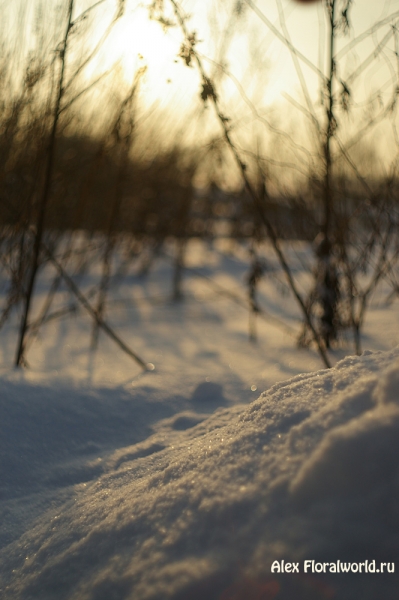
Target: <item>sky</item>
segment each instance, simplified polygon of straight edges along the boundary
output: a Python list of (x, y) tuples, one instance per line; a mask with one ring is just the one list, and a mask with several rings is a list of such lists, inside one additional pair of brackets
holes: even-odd
[[(325, 114), (318, 71), (326, 74), (328, 61), (328, 25), (323, 1), (307, 6), (293, 0), (281, 0), (281, 11), (279, 15), (279, 0), (242, 0), (240, 16), (234, 19), (232, 9), (238, 5), (230, 0), (196, 2), (192, 0), (184, 0), (181, 4), (186, 14), (188, 30), (196, 32), (198, 49), (206, 71), (216, 82), (222, 109), (233, 121), (238, 142), (244, 145), (260, 135), (269, 140), (258, 115), (266, 116), (269, 122), (290, 132), (297, 130), (297, 138), (302, 142), (307, 124), (303, 114), (306, 103), (303, 89), (291, 53), (274, 31), (284, 32), (300, 54), (299, 65), (314, 109), (321, 119)], [(83, 85), (88, 85), (102, 74), (107, 74), (91, 93), (82, 96), (82, 101), (105, 113), (104, 93), (117, 98), (131, 84), (138, 69), (145, 69), (139, 88), (140, 104), (144, 112), (142, 120), (149, 122), (192, 140), (208, 139), (221, 131), (210, 106), (204, 107), (200, 99), (201, 83), (197, 68), (187, 67), (179, 56), (183, 37), (178, 27), (163, 29), (159, 22), (149, 19), (148, 2), (126, 0), (124, 14), (110, 30), (100, 50), (82, 71)], [(347, 35), (341, 35), (336, 45), (339, 56), (338, 76), (346, 83), (349, 79), (353, 112), (344, 124), (348, 133), (362, 119), (368, 97), (374, 97), (373, 111), (391, 103), (398, 68), (392, 37), (361, 77), (352, 82), (350, 76), (367, 56), (371, 55), (391, 29), (388, 24), (351, 48), (352, 41), (389, 14), (396, 13), (399, 21), (399, 0), (387, 0), (378, 3), (371, 0), (354, 0), (350, 13), (351, 28)], [(48, 56), (52, 55), (61, 31), (51, 37), (51, 12), (59, 9), (50, 0), (3, 0), (1, 4), (5, 16), (3, 30), (13, 42), (13, 51), (19, 65), (25, 64), (23, 57), (29, 48), (38, 47)], [(103, 0), (98, 3), (81, 0), (76, 2), (75, 18), (89, 6), (95, 7), (72, 38), (75, 60), (81, 60), (105, 33), (117, 9), (117, 0)], [(392, 142), (386, 143), (386, 133), (392, 139), (392, 133), (382, 128), (378, 140), (382, 154), (392, 155)], [(11, 34), (22, 20), (25, 24), (25, 36), (22, 44), (19, 36)], [(165, 15), (174, 20), (169, 1), (164, 0)], [(37, 30), (44, 30), (48, 39), (47, 46), (40, 41)], [(224, 68), (224, 76), (218, 67), (221, 63)]]
[[(158, 23), (149, 20), (147, 11), (143, 4), (134, 1), (126, 3), (125, 15), (115, 27), (106, 44), (100, 62), (107, 66), (120, 59), (127, 80), (131, 78), (137, 65), (138, 53), (149, 68), (148, 81), (149, 95), (168, 94), (167, 87), (173, 89), (175, 83), (182, 99), (191, 82), (184, 65), (175, 62), (182, 40), (180, 31), (175, 27), (164, 33)], [(262, 14), (281, 32), (277, 0), (261, 0), (255, 3), (243, 1), (242, 17), (234, 23), (234, 32), (229, 41), (230, 48), (225, 59), (230, 69), (240, 80), (248, 78), (248, 70), (258, 71), (253, 77), (261, 75), (269, 84), (264, 86), (264, 97), (268, 103), (280, 98), (282, 90), (291, 89), (297, 85), (297, 78), (290, 54), (262, 20)], [(288, 31), (294, 46), (319, 68), (325, 70), (328, 57), (326, 49), (321, 48), (327, 45), (325, 11), (322, 1), (306, 6), (292, 0), (283, 0), (282, 5)], [(200, 3), (188, 0), (181, 3), (188, 16), (188, 28), (197, 32), (199, 51), (210, 59), (218, 60), (234, 3), (225, 1)], [(392, 12), (399, 11), (399, 2), (395, 0), (377, 3), (372, 0), (356, 0), (351, 7), (351, 30), (347, 36), (342, 36), (338, 43), (340, 48)], [(378, 34), (350, 53), (350, 61), (362, 60), (381, 38)], [(364, 92), (381, 82), (383, 65), (378, 64), (366, 86)], [(108, 3), (102, 18), (104, 23), (109, 17), (112, 3)], [(253, 9), (259, 9), (259, 15)]]
[[(188, 16), (188, 29), (197, 31), (198, 49), (207, 59), (221, 59), (221, 46), (229, 47), (225, 57), (229, 69), (239, 78), (248, 78), (248, 70), (257, 70), (253, 78), (260, 77), (266, 82), (263, 95), (266, 101), (270, 102), (281, 97), (282, 90), (291, 89), (297, 85), (297, 78), (290, 54), (262, 20), (265, 16), (272, 25), (281, 31), (277, 0), (242, 0), (241, 17), (234, 22), (233, 33), (226, 44), (225, 36), (235, 3), (230, 0), (199, 2), (192, 0), (182, 0), (181, 5)], [(190, 75), (180, 59), (175, 63), (182, 39), (179, 29), (174, 27), (165, 32), (159, 24), (148, 19), (148, 2), (126, 0), (123, 17), (118, 20), (104, 44), (103, 50), (89, 68), (88, 73), (96, 69), (107, 69), (119, 61), (125, 80), (130, 81), (138, 67), (144, 64), (148, 67), (146, 97), (152, 100), (163, 96), (173, 97), (176, 87), (182, 102), (195, 78)], [(326, 52), (321, 47), (326, 45), (326, 26), (324, 2), (320, 1), (310, 5), (304, 5), (293, 0), (281, 0), (287, 28), (294, 46), (319, 68), (325, 67), (327, 60)], [(20, 49), (34, 43), (33, 31), (38, 28), (38, 20), (47, 23), (48, 14), (62, 3), (53, 3), (46, 0), (2, 0), (0, 6), (9, 31), (17, 31), (16, 23), (25, 20), (26, 34), (22, 45), (18, 35), (12, 36)], [(386, 0), (382, 3), (371, 0), (354, 0), (350, 10), (351, 32), (340, 40), (340, 46), (344, 45), (387, 15), (399, 10), (399, 0)], [(98, 5), (92, 12), (89, 33), (91, 40), (97, 40), (107, 27), (117, 7), (116, 0), (104, 0), (98, 3), (81, 0), (76, 2), (75, 17), (89, 6)], [(351, 54), (351, 60), (362, 59), (373, 47), (377, 37), (359, 46), (357, 52)], [(168, 2), (164, 2), (166, 14), (172, 17)], [(378, 79), (377, 72), (383, 70), (381, 65), (372, 76), (373, 81)], [(305, 70), (306, 78), (311, 76)], [(372, 88), (373, 82), (367, 84)]]
[[(287, 33), (293, 45), (304, 58), (299, 60), (301, 72), (317, 114), (322, 118), (326, 109), (322, 104), (321, 81), (316, 72), (328, 73), (328, 43), (329, 27), (323, 1), (307, 6), (291, 0), (281, 0), (281, 13), (278, 0), (243, 0), (240, 18), (233, 18), (232, 9), (236, 3), (225, 0), (218, 2), (199, 2), (184, 0), (181, 5), (188, 16), (187, 28), (197, 34), (197, 47), (207, 73), (216, 81), (223, 110), (233, 121), (239, 143), (247, 145), (265, 129), (254, 116), (254, 108), (279, 127), (288, 130), (297, 130), (297, 139), (304, 140), (303, 127), (307, 127), (300, 107), (306, 106), (304, 91), (291, 53), (271, 29)], [(159, 23), (149, 20), (147, 7), (135, 1), (126, 2), (125, 15), (115, 26), (91, 69), (109, 69), (118, 60), (125, 81), (131, 81), (138, 67), (146, 65), (147, 71), (139, 86), (144, 106), (161, 108), (169, 114), (172, 123), (184, 129), (196, 140), (201, 133), (209, 137), (220, 131), (220, 126), (212, 116), (210, 106), (205, 113), (207, 118), (198, 121), (201, 132), (193, 124), (204, 111), (200, 98), (201, 82), (196, 67), (188, 68), (178, 56), (182, 41), (182, 34), (178, 27), (163, 30)], [(360, 77), (352, 81), (351, 75), (375, 50), (390, 30), (389, 25), (385, 26), (352, 47), (351, 43), (376, 23), (395, 11), (399, 20), (399, 0), (389, 0), (377, 3), (371, 0), (355, 0), (351, 6), (350, 19), (351, 27), (347, 35), (339, 35), (335, 52), (339, 52), (338, 77), (349, 84), (354, 113), (343, 123), (347, 135), (363, 117), (365, 102), (372, 96), (380, 106), (391, 103), (394, 86), (392, 82), (398, 71), (392, 38), (386, 44), (383, 50)], [(381, 128), (379, 137), (373, 133), (382, 154), (392, 155), (392, 145), (384, 139), (392, 134)], [(99, 30), (110, 18), (111, 3), (107, 3), (97, 26)], [(174, 20), (169, 3), (165, 2), (165, 14)], [(222, 79), (216, 65), (224, 64), (224, 78)], [(340, 91), (336, 85), (337, 99)]]

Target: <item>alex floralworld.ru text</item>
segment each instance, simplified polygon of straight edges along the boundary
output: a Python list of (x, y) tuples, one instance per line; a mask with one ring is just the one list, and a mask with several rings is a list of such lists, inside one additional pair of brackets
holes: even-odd
[(314, 560), (303, 560), (302, 571), (300, 571), (300, 562), (285, 562), (284, 560), (276, 561), (272, 562), (271, 573), (297, 573), (301, 572), (306, 573), (395, 573), (395, 564), (392, 562), (384, 562), (378, 563), (374, 560), (361, 562), (353, 562), (355, 563), (337, 561), (333, 562), (317, 562)]

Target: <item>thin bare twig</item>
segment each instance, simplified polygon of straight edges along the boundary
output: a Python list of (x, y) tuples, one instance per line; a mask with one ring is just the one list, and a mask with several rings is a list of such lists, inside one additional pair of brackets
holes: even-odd
[[(290, 288), (296, 299), (314, 339), (323, 362), (327, 368), (331, 367), (323, 342), (315, 328), (302, 296), (298, 290), (294, 279), (281, 247), (276, 233), (264, 209), (263, 202), (267, 193), (265, 185), (263, 186), (262, 197), (257, 194), (251, 183), (247, 174), (246, 167), (241, 158), (234, 143), (231, 138), (227, 118), (221, 111), (217, 95), (212, 83), (206, 74), (200, 58), (195, 48), (195, 35), (189, 33), (186, 25), (186, 21), (178, 4), (175, 0), (170, 0), (176, 17), (184, 36), (185, 42), (188, 47), (186, 50), (186, 60), (194, 59), (201, 77), (203, 86), (202, 97), (204, 101), (210, 99), (214, 107), (217, 116), (223, 130), (225, 140), (231, 150), (244, 182), (256, 212), (264, 225), (271, 241), (272, 245), (287, 279)], [(249, 4), (251, 0), (246, 0)]]
[(42, 194), (40, 201), (36, 223), (31, 269), (25, 299), (25, 304), (20, 328), (17, 352), (15, 362), (16, 366), (23, 366), (25, 338), (28, 326), (28, 321), (33, 293), (39, 266), (39, 260), (42, 244), (47, 206), (50, 195), (54, 164), (57, 127), (59, 122), (61, 101), (64, 93), (64, 83), (66, 63), (66, 57), (70, 32), (72, 24), (72, 17), (74, 6), (74, 0), (69, 0), (66, 28), (61, 47), (59, 51), (60, 70), (57, 93), (53, 114), (53, 119), (48, 148), (44, 182)]
[(81, 291), (54, 256), (48, 247), (43, 244), (43, 248), (60, 275), (79, 302), (87, 311), (95, 321), (98, 326), (129, 356), (144, 370), (153, 370), (153, 365), (146, 363), (132, 350), (125, 343), (102, 318), (101, 318)]

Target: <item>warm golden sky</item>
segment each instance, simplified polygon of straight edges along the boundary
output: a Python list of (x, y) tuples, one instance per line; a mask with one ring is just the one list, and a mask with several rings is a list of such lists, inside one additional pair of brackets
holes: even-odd
[[(195, 80), (183, 65), (175, 62), (182, 36), (177, 28), (164, 33), (157, 23), (149, 21), (146, 10), (141, 3), (133, 0), (126, 2), (125, 15), (116, 26), (105, 46), (101, 58), (102, 67), (108, 66), (119, 59), (127, 79), (131, 78), (139, 63), (137, 54), (141, 54), (149, 70), (147, 78), (147, 95), (151, 98), (173, 96), (176, 87), (182, 100), (191, 90), (191, 80)], [(231, 72), (253, 92), (255, 77), (262, 78), (264, 99), (269, 102), (279, 98), (283, 90), (293, 93), (299, 84), (289, 51), (244, 0), (245, 16), (236, 22), (226, 58)], [(294, 45), (317, 66), (323, 69), (326, 63), (326, 32), (323, 2), (318, 2), (314, 5), (302, 5), (291, 0), (282, 0), (286, 25)], [(229, 0), (211, 1), (186, 0), (181, 4), (191, 16), (189, 23), (190, 28), (197, 31), (198, 38), (203, 41), (197, 47), (209, 58), (218, 57), (234, 1)], [(340, 39), (338, 48), (343, 47), (351, 40), (388, 14), (399, 10), (399, 1), (355, 0), (351, 10), (352, 29), (349, 35)], [(342, 66), (346, 74), (373, 50), (382, 37), (380, 32), (345, 56)], [(364, 83), (364, 93), (370, 92), (381, 83), (386, 72), (385, 58), (382, 54), (374, 69)], [(257, 0), (255, 4), (277, 29), (282, 31), (276, 0)], [(113, 2), (108, 2), (100, 12), (103, 24), (110, 16)], [(303, 66), (305, 74), (312, 86), (312, 75), (307, 67)]]
[[(282, 90), (294, 94), (298, 88), (298, 79), (290, 54), (280, 40), (270, 31), (260, 15), (251, 8), (251, 3), (281, 32), (282, 26), (278, 11), (279, 0), (243, 0), (244, 15), (234, 23), (232, 36), (226, 38), (226, 31), (236, 0), (184, 0), (180, 3), (191, 16), (188, 22), (190, 29), (197, 31), (199, 49), (207, 58), (220, 59), (222, 46), (228, 49), (224, 57), (231, 72), (244, 86), (248, 92), (268, 103), (280, 98)], [(87, 71), (89, 75), (97, 70), (108, 69), (119, 60), (125, 80), (130, 81), (137, 67), (146, 63), (148, 70), (144, 92), (148, 100), (160, 99), (164, 103), (170, 98), (177, 103), (187, 101), (198, 82), (196, 76), (176, 58), (182, 38), (178, 28), (173, 28), (164, 34), (160, 25), (148, 19), (147, 1), (126, 0), (124, 16), (118, 21), (103, 47), (102, 51)], [(292, 0), (281, 0), (287, 28), (293, 44), (322, 71), (326, 65), (326, 22), (322, 0), (311, 5), (304, 5)], [(27, 29), (32, 29), (35, 19), (44, 20), (46, 29), (51, 30), (51, 15), (58, 3), (48, 0), (0, 0), (3, 32), (15, 30), (16, 19), (25, 21)], [(352, 26), (350, 34), (338, 42), (341, 47), (385, 16), (397, 11), (399, 17), (399, 0), (354, 0), (350, 13)], [(115, 11), (117, 0), (103, 0), (93, 13), (91, 39), (95, 40), (106, 27)], [(372, 50), (386, 32), (386, 28), (347, 54), (342, 63), (342, 74), (346, 74)], [(385, 58), (383, 54), (363, 85), (366, 94), (381, 84), (387, 71)], [(98, 0), (76, 0), (75, 16), (85, 7), (96, 4)], [(315, 83), (312, 72), (301, 62), (309, 86), (314, 89)], [(23, 50), (19, 33), (16, 37), (15, 49)], [(233, 86), (227, 86), (227, 93), (233, 92)], [(37, 8), (41, 4), (44, 8), (37, 14)], [(25, 32), (25, 44), (30, 36)], [(213, 67), (207, 63), (211, 73)]]
[[(293, 106), (295, 102), (304, 105), (304, 96), (291, 54), (265, 21), (280, 32), (288, 31), (292, 43), (315, 68), (326, 72), (327, 62), (328, 30), (323, 0), (311, 5), (303, 5), (293, 0), (241, 0), (243, 11), (240, 19), (232, 20), (232, 10), (237, 4), (237, 0), (183, 0), (181, 4), (189, 15), (188, 28), (197, 32), (198, 46), (209, 74), (214, 77), (217, 71), (210, 59), (223, 60), (231, 77), (225, 77), (219, 87), (223, 108), (241, 128), (259, 126), (243, 96), (253, 101), (259, 112), (270, 110), (273, 105), (280, 121), (301, 119), (300, 111)], [(144, 106), (155, 106), (169, 112), (174, 120), (184, 122), (183, 117), (195, 108), (202, 110), (199, 98), (200, 81), (196, 69), (186, 67), (178, 56), (182, 36), (178, 26), (164, 32), (159, 23), (149, 20), (146, 0), (126, 0), (124, 14), (115, 25), (98, 54), (85, 70), (83, 75), (89, 80), (118, 63), (120, 76), (129, 84), (139, 66), (147, 65), (147, 72), (141, 84), (141, 99)], [(50, 31), (56, 4), (53, 0), (0, 0), (0, 8), (3, 18), (0, 31), (15, 41), (14, 48), (16, 55), (22, 57), (24, 48), (35, 43), (34, 29), (43, 27), (47, 35)], [(387, 103), (392, 89), (389, 85), (398, 69), (394, 55), (394, 44), (391, 38), (378, 57), (369, 67), (366, 75), (351, 85), (353, 100), (361, 105), (365, 99), (386, 85), (381, 94), (381, 101)], [(399, 23), (399, 0), (353, 0), (350, 14), (351, 30), (337, 42), (337, 53), (378, 21), (395, 12)], [(117, 5), (117, 0), (99, 2), (78, 38), (82, 44), (82, 56), (99, 39), (111, 20)], [(369, 56), (392, 28), (387, 25), (341, 56), (338, 75), (344, 80)], [(317, 111), (323, 111), (320, 102), (320, 83), (313, 70), (300, 59), (301, 71)], [(87, 7), (97, 4), (97, 0), (76, 0), (75, 17)], [(18, 31), (17, 22), (25, 24), (24, 44)], [(53, 52), (55, 41), (48, 42), (48, 53)], [(206, 127), (218, 127), (209, 118)], [(164, 0), (165, 6), (170, 9), (169, 0)], [(57, 33), (59, 39), (64, 26)], [(279, 14), (279, 1), (283, 12)], [(280, 15), (284, 14), (285, 26)]]
[[(271, 106), (277, 107), (279, 123), (287, 113), (287, 120), (300, 120), (302, 116), (287, 97), (304, 105), (304, 96), (290, 52), (265, 22), (264, 16), (280, 33), (285, 28), (278, 9), (278, 0), (254, 0), (253, 5), (261, 11), (256, 13), (249, 0), (242, 2), (245, 14), (233, 24), (231, 37), (226, 36), (235, 0), (184, 0), (181, 4), (189, 15), (189, 29), (197, 31), (198, 48), (205, 58), (204, 62), (209, 74), (215, 74), (215, 68), (207, 59), (224, 59), (233, 78), (224, 78), (221, 97), (227, 112), (235, 123), (251, 123), (251, 111), (239, 92), (238, 87), (253, 101), (260, 112)], [(148, 105), (154, 102), (175, 111), (176, 119), (192, 107), (193, 97), (198, 101), (199, 79), (194, 68), (187, 68), (177, 56), (182, 39), (180, 30), (175, 27), (164, 33), (158, 23), (149, 21), (146, 7), (134, 0), (128, 0), (124, 17), (116, 26), (104, 47), (96, 68), (107, 68), (119, 58), (127, 81), (140, 64), (147, 64), (148, 70), (142, 89), (143, 98)], [(337, 40), (336, 52), (342, 51), (339, 66), (339, 75), (344, 81), (376, 48), (390, 29), (387, 25), (347, 52), (343, 50), (353, 40), (386, 16), (396, 12), (399, 23), (399, 0), (354, 0), (350, 11), (351, 31)], [(317, 68), (326, 73), (328, 58), (328, 28), (323, 1), (311, 5), (302, 5), (292, 0), (281, 0), (286, 29), (294, 46)], [(381, 89), (381, 101), (389, 103), (392, 93), (392, 79), (398, 66), (394, 57), (394, 45), (392, 37), (378, 57), (367, 70), (366, 75), (351, 83), (352, 99), (360, 105), (359, 115), (366, 98)], [(313, 70), (300, 60), (301, 69), (312, 99), (320, 112), (324, 111), (320, 104), (320, 83)], [(98, 27), (110, 18), (112, 1), (105, 5)], [(253, 130), (257, 132), (258, 124), (254, 123)]]

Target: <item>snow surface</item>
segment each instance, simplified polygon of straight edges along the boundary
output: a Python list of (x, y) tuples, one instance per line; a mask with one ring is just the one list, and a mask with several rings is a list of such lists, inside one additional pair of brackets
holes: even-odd
[[(397, 338), (397, 310), (375, 302), (362, 340), (374, 348), (386, 348), (338, 361), (333, 369), (317, 371), (320, 361), (313, 350), (296, 350), (291, 336), (272, 320), (259, 325), (259, 344), (247, 342), (247, 313), (242, 307), (193, 278), (185, 282), (186, 300), (178, 305), (148, 298), (165, 291), (170, 273), (166, 274), (161, 286), (159, 277), (138, 282), (134, 276), (112, 298), (112, 324), (136, 350), (157, 365), (156, 372), (140, 374), (109, 340), (101, 339), (97, 355), (89, 354), (90, 324), (82, 315), (50, 323), (28, 355), (30, 370), (20, 373), (10, 369), (16, 325), (10, 322), (1, 339), (2, 375), (0, 382), (0, 598), (7, 600), (227, 600), (398, 599), (398, 574), (282, 575), (270, 573), (273, 560), (359, 561), (372, 560), (399, 563), (399, 348), (387, 350)], [(237, 295), (244, 270), (240, 260), (212, 252), (208, 275)], [(265, 282), (261, 298), (263, 305), (298, 330), (298, 319), (291, 301)], [(331, 353), (337, 359), (350, 349), (344, 346)], [(264, 389), (279, 381), (258, 398), (256, 388)], [(189, 259), (202, 269), (199, 255)]]
[[(91, 459), (68, 474), (75, 477), (75, 484), (63, 500), (51, 501), (31, 528), (2, 551), (3, 599), (64, 599), (140, 598), (144, 600), (167, 598), (242, 598), (234, 592), (247, 580), (246, 588), (277, 590), (270, 583), (280, 586), (279, 598), (300, 597), (397, 598), (397, 575), (331, 575), (320, 588), (319, 577), (307, 580), (293, 575), (270, 579), (270, 566), (274, 559), (342, 561), (380, 560), (397, 561), (399, 549), (399, 349), (384, 353), (369, 353), (359, 358), (349, 357), (338, 363), (336, 368), (298, 376), (274, 386), (248, 407), (221, 408), (203, 422), (195, 412), (158, 421), (155, 432), (144, 441), (127, 446), (127, 434), (121, 426), (124, 446), (98, 461)], [(2, 504), (3, 543), (9, 541), (15, 532), (11, 500), (7, 501), (7, 483)], [(11, 489), (21, 489), (29, 476), (35, 481), (40, 475), (16, 464), (9, 474)], [(58, 410), (43, 413), (54, 425), (53, 451), (62, 455), (65, 442), (57, 429)], [(32, 405), (49, 402), (55, 391), (34, 390), (41, 400), (17, 390)], [(38, 429), (35, 440), (27, 440), (28, 450), (46, 440)], [(37, 482), (40, 497), (40, 485), (56, 485), (56, 473), (49, 472), (47, 482)], [(9, 386), (5, 419), (12, 410), (12, 394), (17, 392)], [(80, 399), (89, 416), (92, 409), (90, 396)], [(75, 406), (66, 413), (66, 402), (61, 402), (63, 419), (69, 420)], [(116, 407), (122, 425), (126, 417), (119, 401)], [(89, 433), (90, 444), (95, 444), (95, 426)], [(12, 460), (25, 462), (27, 458), (19, 453)], [(275, 597), (250, 592), (246, 597)], [(90, 426), (82, 422), (82, 434)]]

